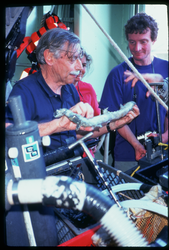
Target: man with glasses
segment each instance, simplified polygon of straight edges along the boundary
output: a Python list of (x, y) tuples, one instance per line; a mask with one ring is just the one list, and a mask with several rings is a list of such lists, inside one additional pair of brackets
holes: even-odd
[[(73, 84), (76, 77), (82, 69), (81, 58), (83, 56), (83, 52), (81, 48), (80, 40), (74, 33), (61, 29), (57, 28), (48, 31), (40, 38), (36, 50), (36, 54), (37, 60), (40, 65), (40, 70), (37, 72), (19, 81), (15, 84), (10, 96), (17, 95), (21, 96), (26, 119), (27, 120), (33, 120), (38, 122), (40, 136), (50, 135), (51, 139), (51, 145), (45, 149), (48, 150), (52, 150), (68, 144), (72, 138), (76, 141), (77, 135), (75, 131), (76, 127), (76, 124), (72, 123), (68, 118), (64, 116), (58, 119), (54, 119), (53, 114), (56, 109), (64, 108), (71, 109), (72, 111), (88, 118), (93, 117), (93, 109), (89, 104), (80, 102), (79, 96)], [(134, 119), (139, 114), (139, 110), (137, 106), (134, 106), (133, 111), (131, 111), (123, 118), (109, 124), (112, 130), (127, 123)], [(13, 122), (12, 116), (9, 105), (7, 105), (6, 114), (6, 127)], [(107, 127), (105, 126), (94, 132), (95, 137), (108, 132)], [(81, 132), (92, 131), (92, 127), (85, 128), (81, 127)]]

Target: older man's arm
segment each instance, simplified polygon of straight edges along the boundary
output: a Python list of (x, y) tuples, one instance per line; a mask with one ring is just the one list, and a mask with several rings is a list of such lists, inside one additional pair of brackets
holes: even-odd
[[(55, 119), (49, 122), (38, 124), (40, 136), (50, 135), (54, 133), (58, 133), (63, 131), (74, 130), (75, 130), (77, 125), (69, 120), (66, 116), (64, 116), (59, 119)], [(79, 114), (88, 118), (92, 118), (94, 113), (94, 112), (91, 106), (87, 103), (79, 102), (79, 103), (72, 107), (71, 106), (71, 110), (75, 113)], [(88, 127), (84, 128), (82, 127), (80, 128), (86, 131), (92, 131), (92, 127)]]
[[(132, 110), (127, 113), (127, 115), (115, 121), (110, 122), (109, 126), (112, 131), (116, 129), (122, 128), (125, 125), (129, 123), (140, 114), (139, 109), (137, 105), (135, 105)], [(107, 127), (105, 126), (101, 127), (103, 128), (95, 129), (93, 132), (93, 136), (91, 137), (95, 138), (107, 133), (108, 133)], [(77, 137), (78, 139), (85, 135), (86, 133), (86, 131), (81, 131), (81, 130), (77, 132)]]
[[(67, 117), (64, 116), (58, 119), (55, 119), (49, 122), (43, 123), (38, 123), (39, 133), (41, 137), (43, 136), (50, 135), (54, 133), (58, 133), (63, 131), (74, 130), (76, 129), (76, 124), (70, 121)], [(71, 108), (72, 111), (88, 118), (92, 118), (94, 114), (94, 112), (91, 106), (87, 103), (85, 103), (79, 102), (79, 103), (72, 107)], [(88, 127), (84, 128), (82, 127), (80, 128), (86, 131), (90, 131), (94, 130), (90, 127)], [(6, 123), (6, 127), (12, 124), (10, 123)]]
[[(74, 130), (75, 130), (77, 125), (69, 120), (66, 116), (64, 116), (59, 119), (55, 119), (49, 122), (43, 123), (39, 123), (38, 125), (40, 136), (50, 135), (54, 133), (58, 133), (63, 131)], [(110, 129), (113, 130), (123, 127), (126, 124), (130, 123), (133, 119), (139, 115), (139, 109), (136, 104), (131, 112), (130, 110), (127, 115), (115, 121), (110, 122)], [(88, 103), (84, 103), (80, 102), (71, 108), (72, 111), (88, 118), (92, 118), (93, 116), (94, 112), (92, 108)], [(102, 135), (108, 133), (106, 125), (102, 127), (97, 130), (93, 130), (93, 128), (91, 127), (85, 127), (87, 128), (81, 127), (80, 129), (77, 133), (77, 137), (78, 139), (85, 135), (87, 132), (92, 131), (94, 132), (93, 135), (94, 138)], [(5, 125), (10, 125), (9, 123)]]

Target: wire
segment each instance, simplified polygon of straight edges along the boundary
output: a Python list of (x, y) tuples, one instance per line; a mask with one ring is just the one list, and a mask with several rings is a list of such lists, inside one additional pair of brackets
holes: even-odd
[(167, 147), (163, 149), (166, 150), (168, 149), (168, 144), (165, 144), (160, 142), (159, 141), (158, 146), (165, 146)]
[(135, 172), (139, 170), (140, 168), (140, 166), (138, 166), (133, 172), (131, 175), (131, 178), (135, 173)]

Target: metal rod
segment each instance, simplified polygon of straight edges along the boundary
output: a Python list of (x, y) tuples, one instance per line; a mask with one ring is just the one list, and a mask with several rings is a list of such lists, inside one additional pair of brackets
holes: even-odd
[(121, 208), (121, 206), (116, 195), (115, 195), (109, 187), (103, 176), (99, 171), (98, 168), (98, 164), (96, 162), (95, 158), (94, 158), (84, 142), (85, 139), (89, 137), (94, 133), (91, 132), (89, 133), (85, 136), (69, 146), (69, 150), (70, 149), (77, 145), (78, 144), (80, 144), (83, 148), (90, 161), (91, 161), (95, 169), (99, 175), (107, 189), (114, 200), (119, 207)]
[(37, 246), (36, 243), (35, 237), (34, 234), (31, 220), (30, 215), (28, 208), (29, 207), (25, 204), (24, 206), (23, 204), (23, 209), (24, 209), (23, 213), (24, 221), (28, 237), (30, 246)]
[(17, 126), (18, 126), (25, 123), (26, 121), (25, 115), (22, 103), (21, 96), (14, 96), (9, 98), (9, 104), (11, 109), (14, 122), (14, 125)]
[(104, 160), (103, 160), (105, 164), (108, 164), (108, 160), (109, 150), (109, 145), (110, 137), (110, 133), (107, 133), (105, 137), (104, 146)]
[(119, 207), (121, 208), (121, 206), (116, 195), (115, 195), (109, 187), (102, 174), (99, 172), (97, 163), (96, 162), (95, 158), (94, 158), (89, 150), (83, 141), (80, 141), (80, 144), (83, 148), (86, 154), (92, 163), (95, 168), (95, 169), (99, 175), (107, 189), (114, 200)]
[(149, 83), (150, 86), (157, 86), (162, 87), (164, 84), (164, 82), (158, 82), (156, 83)]
[[(159, 104), (157, 100), (156, 101), (156, 106), (157, 116), (158, 128), (159, 132), (158, 130), (159, 134), (159, 139), (161, 143), (162, 141), (162, 137), (161, 124), (160, 117)], [(163, 159), (163, 148), (164, 147), (160, 146), (161, 156), (162, 161)], [(158, 86), (155, 86), (155, 92), (158, 93)]]
[[(32, 224), (30, 215), (27, 204), (23, 205), (23, 213), (22, 211), (23, 215), (24, 221), (27, 234), (30, 246), (37, 246), (36, 243), (35, 237)], [(18, 170), (19, 171), (13, 171), (14, 176), (17, 180), (18, 179), (21, 177), (20, 166)]]
[(124, 60), (133, 71), (141, 82), (143, 83), (150, 92), (158, 101), (168, 112), (168, 107), (161, 99), (153, 90), (146, 81), (143, 77), (134, 66), (128, 59), (126, 56), (119, 47), (109, 35), (100, 25), (94, 17), (86, 6), (85, 4), (81, 4), (88, 13), (97, 25), (105, 35), (113, 46)]
[(16, 63), (16, 66), (27, 67), (31, 67), (32, 65), (33, 64), (23, 63)]
[(69, 149), (71, 149), (75, 147), (75, 146), (79, 144), (86, 139), (92, 136), (93, 134), (93, 132), (91, 132), (85, 135), (85, 136), (78, 140), (68, 146)]

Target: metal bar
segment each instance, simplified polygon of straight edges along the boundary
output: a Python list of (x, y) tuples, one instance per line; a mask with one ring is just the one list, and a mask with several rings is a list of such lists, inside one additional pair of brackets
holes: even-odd
[(32, 65), (28, 63), (16, 63), (16, 66), (27, 67), (31, 67)]
[(31, 220), (29, 211), (27, 205), (25, 205), (27, 204), (23, 205), (23, 209), (24, 209), (23, 213), (24, 221), (28, 237), (30, 246), (37, 246), (36, 243), (34, 234)]
[[(157, 100), (156, 99), (156, 104), (157, 116), (158, 128), (159, 132), (158, 130), (159, 134), (159, 139), (161, 143), (162, 141), (162, 137), (161, 124), (160, 117), (159, 104)], [(161, 154), (161, 158), (163, 161), (163, 147), (162, 146), (158, 146), (160, 147)], [(155, 86), (155, 92), (158, 93), (158, 86)]]
[(149, 83), (150, 86), (158, 86), (162, 87), (164, 84), (164, 82), (158, 82), (156, 83)]
[(104, 163), (108, 164), (108, 160), (109, 150), (109, 145), (110, 137), (110, 133), (107, 133), (105, 137), (104, 146), (104, 161), (103, 159)]
[[(37, 246), (36, 243), (36, 242), (33, 229), (31, 220), (30, 215), (28, 208), (29, 207), (25, 204), (24, 206), (23, 204), (23, 213), (22, 211), (23, 215), (24, 221), (27, 234), (30, 246)], [(16, 171), (12, 172), (14, 173), (14, 177), (17, 179), (21, 177), (20, 166), (17, 172)]]
[(70, 149), (71, 149), (82, 142), (84, 142), (82, 141), (92, 136), (93, 134), (93, 132), (91, 132), (89, 133), (80, 139), (76, 141), (67, 147)]
[(74, 147), (78, 144), (80, 144), (83, 148), (90, 161), (91, 161), (94, 167), (101, 179), (104, 183), (104, 184), (112, 197), (118, 206), (121, 208), (121, 206), (116, 195), (115, 195), (109, 187), (103, 176), (99, 171), (98, 169), (99, 165), (96, 162), (95, 158), (94, 158), (84, 142), (85, 139), (89, 137), (94, 133), (92, 132), (89, 133), (85, 136), (69, 146), (68, 145), (69, 149), (70, 149)]

